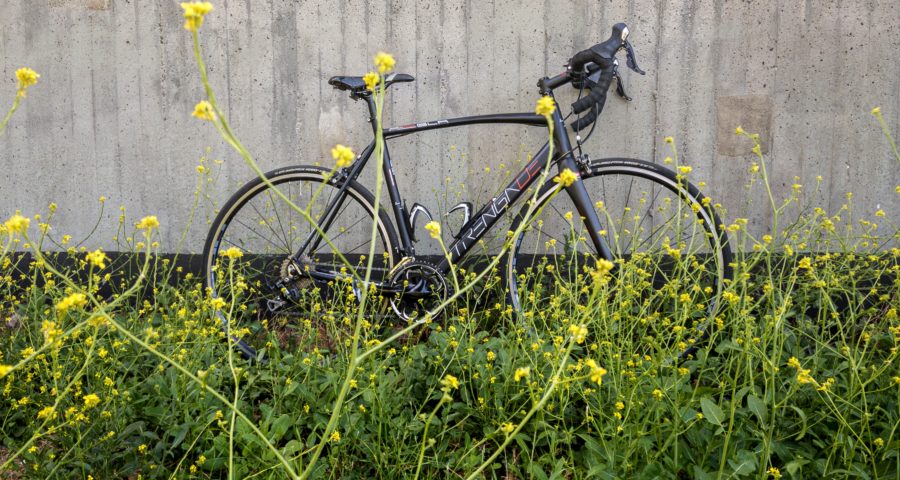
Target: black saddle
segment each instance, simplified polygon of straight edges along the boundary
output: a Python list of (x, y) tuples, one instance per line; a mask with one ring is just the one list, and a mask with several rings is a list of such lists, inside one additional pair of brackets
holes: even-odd
[[(360, 96), (368, 95), (370, 92), (366, 89), (366, 85), (362, 76), (335, 76), (330, 78), (328, 83), (337, 89), (344, 91), (350, 91), (352, 94)], [(415, 80), (413, 76), (401, 73), (394, 73), (385, 77), (385, 88), (389, 87), (394, 83), (398, 83), (411, 82)]]

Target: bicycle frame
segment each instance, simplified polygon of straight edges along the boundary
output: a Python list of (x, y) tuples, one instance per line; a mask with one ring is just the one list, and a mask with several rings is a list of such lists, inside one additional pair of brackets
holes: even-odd
[[(443, 274), (449, 273), (451, 264), (458, 262), (532, 185), (552, 163), (556, 163), (560, 172), (567, 168), (575, 172), (580, 172), (571, 151), (571, 147), (564, 121), (558, 108), (553, 111), (554, 133), (554, 160), (548, 163), (549, 142), (545, 144), (503, 190), (500, 195), (481, 207), (477, 212), (462, 228), (456, 240), (448, 246), (449, 258), (444, 257), (437, 267)], [(397, 252), (402, 257), (415, 255), (408, 213), (397, 185), (386, 140), (424, 131), (479, 124), (517, 124), (547, 128), (547, 120), (544, 116), (530, 113), (510, 113), (472, 116), (436, 120), (383, 129), (383, 135), (385, 140), (383, 170), (392, 211), (401, 244)], [(604, 259), (613, 260), (610, 248), (599, 232), (603, 229), (587, 191), (578, 175), (577, 180), (566, 189), (584, 222), (593, 245)], [(337, 177), (339, 181), (356, 179), (371, 157), (375, 147), (374, 139), (364, 150), (353, 164), (338, 173)], [(321, 229), (327, 231), (346, 196), (345, 191), (350, 182), (344, 182), (337, 194), (326, 207)], [(311, 242), (314, 250), (322, 239), (314, 232), (303, 243), (293, 258), (298, 261)], [(371, 96), (366, 96), (370, 118), (375, 119), (375, 104)], [(553, 95), (551, 91), (545, 88), (543, 94)], [(371, 120), (373, 132), (376, 128), (375, 121)]]

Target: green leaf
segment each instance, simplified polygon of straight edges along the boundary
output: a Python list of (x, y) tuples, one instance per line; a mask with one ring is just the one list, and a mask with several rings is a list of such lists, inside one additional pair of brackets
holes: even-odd
[(759, 421), (763, 425), (767, 423), (767, 417), (768, 411), (765, 402), (755, 395), (751, 393), (747, 398), (748, 407), (752, 413), (756, 416)]
[(708, 473), (701, 467), (697, 465), (693, 465), (694, 480), (713, 480), (713, 477)]
[(715, 402), (708, 398), (704, 398), (700, 400), (701, 405), (701, 409), (705, 419), (714, 425), (721, 426), (724, 419), (724, 414), (720, 407)]
[(281, 414), (273, 423), (271, 428), (270, 439), (271, 442), (276, 442), (280, 440), (288, 430), (291, 425), (293, 424), (293, 420), (290, 415), (286, 414)]

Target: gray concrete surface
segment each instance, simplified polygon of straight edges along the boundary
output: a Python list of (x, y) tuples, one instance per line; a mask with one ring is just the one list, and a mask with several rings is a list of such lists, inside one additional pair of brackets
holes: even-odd
[[(762, 132), (777, 197), (788, 195), (795, 176), (811, 191), (819, 174), (824, 178), (815, 203), (835, 212), (852, 190), (857, 217), (882, 209), (897, 224), (900, 171), (869, 109), (880, 104), (896, 139), (900, 136), (900, 4), (895, 0), (718, 1), (706, 0), (386, 1), (348, 0), (220, 0), (202, 27), (202, 41), (213, 83), (237, 133), (266, 168), (328, 160), (330, 146), (340, 141), (360, 151), (370, 138), (363, 107), (326, 85), (329, 75), (365, 73), (376, 50), (394, 53), (398, 70), (415, 75), (417, 82), (392, 88), (386, 124), (473, 114), (532, 110), (536, 97), (535, 80), (558, 71), (571, 54), (607, 37), (613, 22), (626, 21), (646, 77), (625, 74), (634, 102), (628, 105), (611, 96), (602, 124), (588, 146), (592, 157), (627, 156), (661, 161), (668, 152), (663, 137), (673, 135), (695, 178), (707, 180), (706, 192), (729, 208), (731, 217), (749, 216), (752, 230), (762, 233), (769, 221), (762, 189), (745, 190), (750, 146), (729, 134), (739, 123)], [(125, 207), (129, 220), (155, 213), (164, 225), (163, 250), (173, 251), (191, 211), (198, 158), (210, 147), (209, 158), (225, 160), (182, 250), (200, 251), (210, 215), (252, 173), (207, 124), (190, 117), (193, 106), (204, 95), (176, 0), (2, 0), (0, 12), (0, 99), (13, 100), (15, 68), (29, 65), (42, 75), (0, 141), (0, 214), (45, 212), (50, 201), (59, 204), (53, 234), (88, 235), (100, 214), (99, 196), (108, 197), (100, 227), (87, 243), (114, 249), (120, 204)], [(500, 129), (470, 128), (407, 137), (391, 146), (403, 193), (437, 211), (443, 185), (451, 184), (451, 199), (464, 183), (463, 198), (485, 198), (501, 182), (500, 163), (511, 166), (541, 145), (541, 133), (506, 126)], [(566, 91), (559, 99), (567, 104), (575, 95)]]

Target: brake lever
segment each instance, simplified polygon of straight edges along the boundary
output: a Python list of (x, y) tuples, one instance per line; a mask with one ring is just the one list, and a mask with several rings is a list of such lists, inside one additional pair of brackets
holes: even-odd
[(646, 72), (639, 68), (637, 64), (634, 51), (632, 45), (627, 41), (624, 42), (624, 47), (626, 51), (627, 62), (627, 66), (634, 71), (644, 76)]
[(628, 96), (625, 91), (623, 81), (620, 75), (616, 71), (614, 74), (614, 78), (617, 82), (616, 93), (622, 98), (629, 102), (632, 102), (632, 97)]

